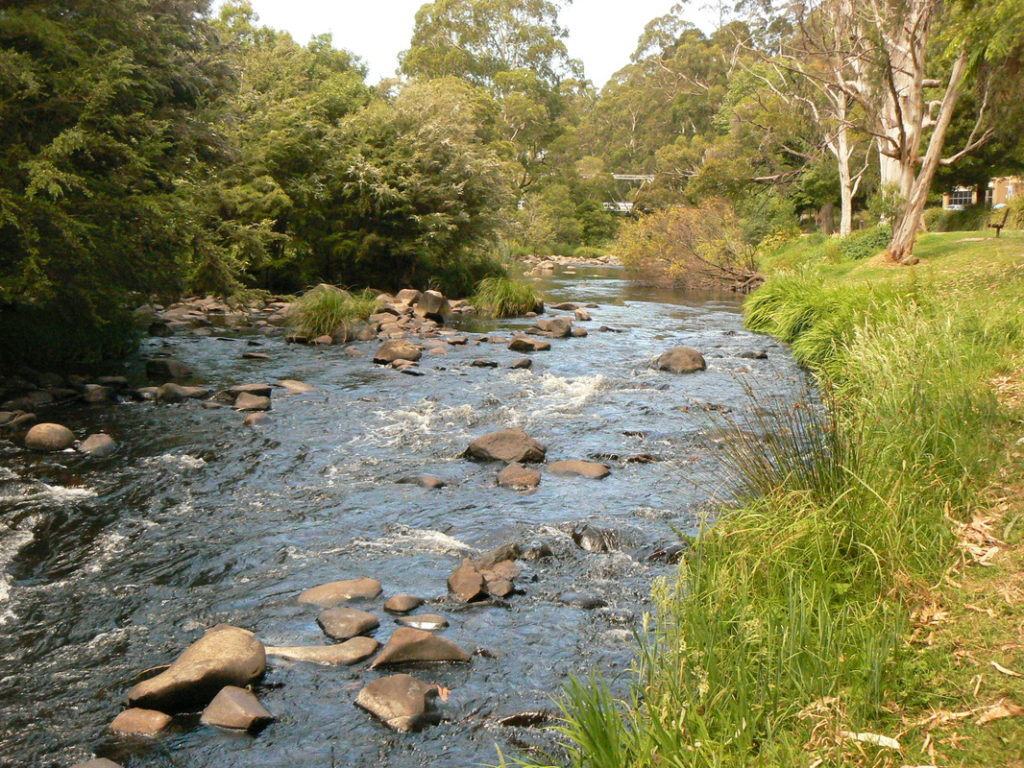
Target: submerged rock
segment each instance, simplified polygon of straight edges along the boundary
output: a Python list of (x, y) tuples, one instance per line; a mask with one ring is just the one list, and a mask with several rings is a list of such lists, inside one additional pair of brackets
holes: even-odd
[(423, 488), (432, 489), (440, 489), (446, 487), (447, 484), (438, 477), (426, 476), (405, 477), (398, 480), (397, 484), (404, 484), (417, 485)]
[(109, 725), (110, 730), (118, 735), (150, 737), (156, 736), (165, 731), (172, 722), (172, 717), (162, 712), (143, 708), (129, 708), (118, 715)]
[(271, 407), (271, 400), (269, 396), (260, 395), (247, 392), (244, 392), (238, 395), (234, 405), (235, 410), (244, 412), (261, 411), (268, 411)]
[(295, 380), (285, 379), (277, 382), (276, 385), (282, 387), (287, 390), (288, 394), (300, 394), (312, 391), (316, 388), (306, 383)]
[(39, 452), (55, 452), (64, 450), (72, 446), (75, 440), (74, 432), (62, 425), (53, 423), (41, 423), (32, 427), (25, 436), (24, 444), (27, 449)]
[(345, 607), (336, 607), (323, 610), (317, 618), (317, 622), (328, 636), (336, 640), (346, 640), (370, 632), (379, 627), (380, 621), (374, 614), (356, 609)]
[(610, 475), (610, 470), (606, 465), (595, 462), (575, 460), (553, 462), (548, 468), (549, 473), (560, 475), (580, 476), (592, 479), (602, 479)]
[(301, 593), (298, 599), (300, 603), (310, 604), (323, 608), (330, 608), (351, 600), (376, 598), (382, 592), (382, 584), (373, 578), (361, 578), (336, 581), (310, 588)]
[(438, 631), (448, 627), (449, 623), (445, 617), (438, 614), (416, 614), (418, 615), (405, 616), (401, 617), (396, 620), (400, 625), (426, 631)]
[(118, 447), (116, 442), (108, 435), (102, 433), (98, 433), (89, 436), (77, 446), (78, 451), (84, 454), (100, 458), (111, 455), (116, 452)]
[(704, 357), (700, 352), (690, 347), (680, 346), (667, 351), (658, 358), (657, 365), (660, 370), (683, 374), (706, 370), (707, 365)]
[(440, 716), (431, 711), (431, 701), (438, 696), (437, 686), (428, 684), (405, 674), (400, 674), (374, 680), (368, 684), (361, 690), (356, 699), (356, 705), (371, 713), (392, 729), (402, 732), (413, 732), (440, 721)]
[(324, 665), (337, 665), (350, 666), (366, 659), (373, 655), (379, 649), (379, 644), (375, 639), (358, 635), (340, 644), (316, 646), (267, 647), (266, 652), (268, 656), (295, 661), (312, 663)]
[(593, 553), (602, 553), (610, 551), (616, 547), (616, 537), (614, 532), (587, 524), (583, 524), (573, 529), (572, 538), (575, 544), (585, 551)]
[(271, 713), (265, 709), (256, 696), (248, 690), (234, 686), (225, 686), (203, 711), (200, 720), (204, 725), (249, 732), (255, 732), (275, 719)]
[(467, 449), (467, 454), (473, 458), (486, 461), (503, 461), (509, 463), (527, 463), (543, 461), (546, 453), (546, 446), (529, 436), (522, 429), (514, 428), (490, 433), (473, 441)]
[(456, 644), (429, 631), (403, 627), (395, 631), (387, 644), (370, 665), (371, 669), (382, 666), (416, 662), (468, 662), (471, 656)]
[(129, 690), (127, 698), (130, 706), (155, 709), (171, 713), (187, 711), (206, 704), (226, 685), (246, 686), (258, 680), (265, 672), (266, 660), (264, 646), (249, 631), (228, 625), (219, 625), (210, 629), (197, 641), (190, 646), (161, 674), (139, 683)]

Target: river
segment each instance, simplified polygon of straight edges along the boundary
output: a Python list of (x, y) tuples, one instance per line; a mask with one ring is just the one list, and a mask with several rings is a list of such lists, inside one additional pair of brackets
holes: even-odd
[[(545, 743), (544, 731), (500, 727), (495, 719), (524, 710), (548, 709), (570, 674), (620, 676), (631, 664), (630, 635), (648, 605), (650, 583), (674, 568), (646, 557), (680, 530), (691, 533), (731, 486), (714, 439), (727, 409), (739, 420), (763, 399), (793, 402), (806, 396), (806, 380), (782, 345), (743, 330), (739, 298), (691, 295), (636, 286), (616, 267), (580, 267), (540, 281), (547, 301), (595, 302), (589, 337), (553, 341), (553, 351), (536, 353), (532, 372), (507, 368), (518, 354), (488, 343), (423, 358), (417, 378), (346, 355), (341, 349), (288, 346), (282, 338), (243, 333), (224, 338), (187, 335), (148, 340), (123, 372), (140, 382), (145, 355), (164, 348), (190, 365), (210, 388), (288, 378), (306, 381), (316, 390), (298, 395), (275, 394), (269, 420), (251, 429), (230, 409), (135, 403), (72, 408), (45, 414), (82, 435), (102, 429), (118, 439), (122, 451), (105, 460), (75, 454), (31, 455), (5, 440), (0, 445), (0, 766), (64, 767), (98, 753), (131, 767), (176, 766), (183, 768), (472, 766), (498, 763), (496, 745), (509, 755), (523, 742)], [(413, 674), (451, 689), (442, 724), (413, 735), (394, 734), (352, 704), (359, 688), (375, 671), (272, 661), (258, 695), (277, 720), (256, 737), (224, 734), (189, 722), (151, 747), (118, 743), (104, 729), (121, 708), (125, 692), (142, 671), (168, 662), (207, 627), (222, 621), (251, 629), (268, 645), (323, 644), (315, 609), (295, 603), (298, 592), (326, 581), (361, 576), (378, 578), (387, 596), (405, 591), (432, 600), (423, 609), (450, 617), (445, 636), (476, 653), (470, 664), (419, 668)], [(548, 460), (603, 458), (613, 473), (602, 481), (545, 475), (539, 489), (529, 495), (494, 487), (498, 466), (469, 462), (460, 455), (474, 437), (508, 426), (519, 426), (548, 445)], [(548, 541), (556, 556), (523, 565), (520, 590), (503, 605), (459, 606), (446, 601), (446, 577), (466, 555), (509, 542)], [(677, 344), (697, 347), (708, 359), (708, 371), (681, 377), (651, 369), (652, 358)], [(609, 553), (587, 553), (573, 543), (570, 532), (581, 521), (615, 531), (617, 546)], [(394, 482), (421, 473), (442, 477), (449, 485), (437, 491)], [(528, 320), (476, 322), (470, 333), (526, 328)], [(585, 593), (606, 604), (590, 611), (561, 601), (567, 592)], [(373, 604), (383, 623), (375, 636), (383, 642), (395, 624)], [(271, 361), (242, 360), (244, 350), (267, 352)], [(494, 369), (468, 366), (479, 357), (501, 363)], [(754, 350), (767, 351), (766, 360), (741, 357)], [(654, 461), (626, 462), (641, 454)]]

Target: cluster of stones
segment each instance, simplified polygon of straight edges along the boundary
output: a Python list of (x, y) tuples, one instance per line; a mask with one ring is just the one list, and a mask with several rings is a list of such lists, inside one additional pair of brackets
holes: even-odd
[(212, 335), (221, 330), (237, 330), (249, 328), (266, 332), (287, 324), (290, 304), (281, 297), (273, 297), (265, 301), (259, 300), (236, 306), (230, 306), (224, 301), (211, 296), (188, 298), (165, 307), (157, 304), (143, 305), (135, 310), (136, 322), (154, 336), (169, 336), (178, 331), (189, 331), (196, 335)]
[[(154, 738), (184, 724), (179, 715), (200, 712), (200, 722), (206, 726), (254, 734), (276, 719), (261, 703), (254, 690), (266, 671), (267, 657), (332, 666), (351, 666), (372, 658), (367, 670), (427, 663), (469, 663), (472, 656), (457, 644), (436, 634), (450, 625), (446, 617), (432, 613), (413, 613), (425, 604), (425, 599), (407, 594), (394, 594), (381, 606), (399, 625), (383, 647), (370, 635), (382, 625), (379, 615), (351, 606), (356, 600), (364, 603), (378, 599), (383, 591), (380, 581), (366, 577), (325, 583), (301, 592), (297, 602), (318, 608), (317, 623), (334, 644), (302, 646), (266, 646), (248, 630), (224, 624), (211, 628), (160, 673), (133, 686), (126, 695), (127, 706), (108, 726), (117, 736)], [(353, 702), (396, 731), (411, 732), (441, 721), (433, 700), (446, 693), (438, 686), (401, 673), (372, 680), (361, 689)], [(464, 604), (491, 597), (507, 597), (515, 591), (514, 581), (520, 573), (515, 561), (521, 554), (516, 545), (505, 545), (473, 559), (465, 559), (447, 580), (451, 598)], [(108, 768), (117, 764), (102, 758), (79, 764), (76, 768)]]

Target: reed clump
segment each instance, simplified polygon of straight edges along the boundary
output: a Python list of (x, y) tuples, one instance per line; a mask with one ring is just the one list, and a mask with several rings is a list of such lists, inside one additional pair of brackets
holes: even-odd
[(497, 318), (517, 317), (542, 308), (541, 296), (535, 288), (527, 283), (507, 277), (488, 277), (478, 283), (476, 291), (470, 302), (477, 311), (485, 313)]
[(378, 302), (377, 294), (369, 289), (354, 293), (329, 284), (320, 284), (308, 290), (293, 302), (289, 315), (290, 325), (294, 333), (311, 338), (334, 334), (341, 326), (364, 320), (373, 312)]

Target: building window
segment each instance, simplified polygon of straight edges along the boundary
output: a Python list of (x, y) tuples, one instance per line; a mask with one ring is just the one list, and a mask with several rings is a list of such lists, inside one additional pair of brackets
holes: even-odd
[(974, 203), (974, 189), (969, 187), (956, 187), (951, 190), (949, 197), (949, 208), (963, 208), (968, 207)]

